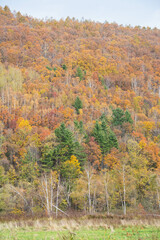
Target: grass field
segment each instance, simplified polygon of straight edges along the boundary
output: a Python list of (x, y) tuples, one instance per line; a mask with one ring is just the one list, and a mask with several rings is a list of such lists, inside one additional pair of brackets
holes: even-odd
[(34, 230), (30, 228), (22, 229), (22, 228), (14, 230), (2, 230), (0, 234), (0, 239), (5, 240), (51, 240), (56, 239), (56, 240), (60, 239), (71, 240), (73, 239), (78, 240), (102, 240), (113, 239), (111, 240), (127, 239), (140, 240), (144, 239), (153, 240), (151, 239), (156, 240), (160, 239), (160, 228), (152, 227), (139, 227), (133, 226), (135, 227), (122, 227), (114, 229), (106, 229), (100, 228), (96, 230), (94, 229), (80, 229), (79, 231), (69, 232), (67, 230), (59, 231), (52, 231), (42, 230), (34, 231)]
[(153, 220), (152, 222), (144, 220), (126, 221), (121, 221), (121, 224), (111, 225), (109, 221), (107, 224), (107, 220), (102, 219), (98, 219), (64, 220), (64, 219), (59, 221), (51, 219), (50, 220), (29, 222), (16, 222), (0, 223), (0, 239), (3, 240), (108, 240), (106, 239), (115, 240), (120, 240), (124, 239), (129, 240), (160, 240), (160, 220)]

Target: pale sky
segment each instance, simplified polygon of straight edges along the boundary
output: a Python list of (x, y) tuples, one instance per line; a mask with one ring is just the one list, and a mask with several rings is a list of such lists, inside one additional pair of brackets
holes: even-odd
[(114, 22), (119, 24), (135, 26), (137, 25), (144, 26), (155, 27), (160, 28), (160, 0), (76, 0), (15, 0), (0, 0), (0, 6), (4, 7), (6, 5), (12, 10), (20, 11), (22, 14), (26, 14), (38, 18), (49, 18), (51, 17), (58, 20), (62, 18), (65, 19), (68, 15), (70, 18), (74, 17), (80, 20), (83, 18), (88, 20), (92, 20), (102, 22), (108, 21), (109, 23)]

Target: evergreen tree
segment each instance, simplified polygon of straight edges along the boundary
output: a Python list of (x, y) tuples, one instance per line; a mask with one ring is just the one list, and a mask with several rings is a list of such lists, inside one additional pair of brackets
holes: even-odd
[(64, 63), (62, 66), (63, 70), (67, 70), (67, 67)]
[(75, 101), (73, 105), (75, 107), (77, 115), (78, 114), (80, 113), (79, 110), (80, 109), (84, 108), (83, 107), (83, 106), (82, 102), (79, 97), (76, 97)]
[(101, 121), (106, 121), (104, 122), (108, 123), (108, 120), (105, 114), (103, 113), (100, 118)]
[(116, 136), (112, 130), (110, 128), (109, 131), (109, 149), (113, 148), (117, 148), (118, 150), (118, 142)]
[(68, 146), (69, 153), (73, 154), (74, 144), (74, 140), (72, 132), (68, 129), (66, 128), (64, 123), (63, 122), (60, 126), (60, 127), (55, 130), (55, 134), (57, 138), (57, 142), (61, 144), (60, 145), (63, 147), (66, 146), (64, 147)]
[(72, 132), (68, 129), (66, 128), (64, 123), (62, 123), (59, 128), (58, 127), (55, 131), (55, 133), (57, 140), (56, 138), (57, 143), (59, 143), (56, 148), (56, 152), (54, 152), (57, 158), (58, 156), (62, 162), (63, 161), (70, 159), (71, 156), (74, 155), (75, 146), (74, 139)]
[(117, 139), (115, 135), (106, 123), (107, 122), (103, 121), (102, 122), (101, 124), (97, 122), (96, 122), (95, 126), (93, 130), (93, 135), (95, 138), (95, 139), (100, 146), (101, 148), (102, 154), (105, 154), (109, 152), (113, 147), (118, 148), (118, 143)]
[(124, 115), (124, 111), (122, 109), (118, 108), (117, 108), (113, 110), (112, 118), (112, 122), (113, 126), (118, 126), (118, 125), (122, 126), (122, 125), (125, 120)]
[(131, 124), (133, 124), (133, 119), (132, 121), (131, 115), (128, 110), (126, 110), (125, 115), (125, 122), (127, 122)]
[(127, 123), (133, 124), (133, 121), (130, 114), (128, 110), (125, 112), (121, 109), (119, 108), (115, 108), (117, 109), (111, 110), (113, 111), (112, 118), (112, 122), (113, 126), (122, 126), (124, 122), (129, 122)]
[(80, 131), (78, 132), (81, 133), (81, 134), (85, 132), (84, 131), (83, 122), (82, 121), (78, 122), (79, 121), (75, 120), (74, 123), (76, 129)]
[(83, 73), (80, 67), (78, 65), (77, 69), (76, 76), (79, 77), (80, 81), (83, 80)]
[(74, 137), (72, 133), (69, 129), (66, 128), (64, 123), (62, 123), (59, 128), (58, 127), (55, 131), (56, 139), (56, 146), (52, 148), (51, 148), (47, 146), (45, 147), (43, 152), (41, 161), (43, 167), (51, 169), (52, 168), (61, 169), (62, 164), (69, 159), (73, 155), (77, 157), (82, 165), (83, 165), (83, 161), (85, 160), (85, 155), (82, 147), (79, 143), (74, 140)]

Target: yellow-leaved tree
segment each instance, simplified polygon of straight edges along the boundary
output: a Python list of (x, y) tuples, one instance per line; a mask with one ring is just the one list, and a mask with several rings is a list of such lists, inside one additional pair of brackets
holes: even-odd
[(62, 167), (62, 177), (66, 180), (64, 181), (65, 195), (68, 206), (70, 206), (71, 205), (70, 200), (70, 195), (76, 179), (81, 173), (81, 169), (80, 164), (77, 158), (73, 155), (72, 155), (70, 159), (65, 162)]

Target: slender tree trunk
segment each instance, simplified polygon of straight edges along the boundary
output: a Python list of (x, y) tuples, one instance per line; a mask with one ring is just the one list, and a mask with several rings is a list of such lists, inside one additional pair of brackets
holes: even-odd
[(126, 189), (125, 176), (125, 165), (123, 165), (123, 212), (125, 216), (126, 214)]
[(44, 203), (47, 213), (48, 216), (50, 216), (50, 210), (49, 197), (48, 186), (48, 182), (46, 174), (45, 174), (41, 181), (42, 187), (43, 192), (45, 201)]
[(69, 189), (71, 189), (70, 184), (66, 187), (67, 189), (66, 188), (67, 196), (67, 201), (69, 208), (71, 206), (70, 199), (70, 194), (71, 190)]
[(46, 200), (47, 212), (50, 217), (50, 212), (49, 199), (48, 186), (47, 178), (45, 174), (45, 180), (44, 178), (45, 184), (45, 188), (46, 196)]
[(92, 210), (91, 207), (92, 209), (91, 202), (91, 178), (90, 169), (86, 169), (88, 184), (88, 200), (89, 208), (89, 212), (90, 214)]
[(58, 217), (58, 213), (59, 199), (59, 193), (60, 179), (60, 174), (58, 178), (57, 190), (56, 203), (56, 219)]
[(158, 207), (160, 211), (160, 198), (158, 188), (157, 191), (157, 195)]
[(88, 180), (88, 193), (89, 207), (89, 213), (91, 213), (91, 198), (90, 185), (90, 177)]
[(96, 200), (96, 187), (94, 190), (93, 202), (92, 205), (93, 212), (95, 212), (95, 208)]
[(106, 178), (106, 171), (105, 174), (105, 194), (106, 200), (107, 212), (108, 216), (109, 214), (109, 200), (108, 187), (108, 175), (107, 177), (107, 181)]
[(51, 175), (50, 182), (51, 180), (50, 187), (50, 208), (52, 214), (53, 202), (53, 186), (52, 177), (52, 173)]
[(157, 195), (158, 207), (160, 211), (160, 198), (159, 189), (158, 189), (160, 184), (159, 183), (158, 179), (156, 179), (157, 183)]

